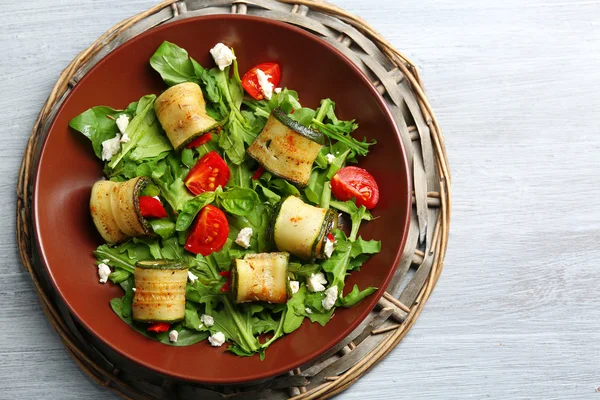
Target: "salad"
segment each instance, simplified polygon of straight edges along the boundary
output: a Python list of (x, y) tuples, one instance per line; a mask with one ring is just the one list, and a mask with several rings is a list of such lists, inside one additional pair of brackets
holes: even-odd
[(376, 206), (380, 194), (371, 174), (355, 165), (376, 141), (357, 140), (350, 135), (359, 126), (353, 121), (340, 120), (335, 113), (335, 102), (324, 98), (316, 110), (301, 106), (297, 91), (278, 87), (285, 67), (272, 62), (261, 63), (240, 76), (234, 51), (220, 42), (210, 50), (217, 66), (209, 69), (200, 65), (183, 49), (170, 42), (163, 42), (150, 59), (150, 65), (163, 79), (167, 88), (161, 95), (147, 94), (121, 111), (104, 105), (91, 108), (71, 120), (69, 126), (89, 138), (95, 155), (104, 162), (105, 179), (93, 184), (89, 207), (94, 224), (105, 242), (94, 251), (100, 283), (119, 284), (125, 294), (110, 301), (111, 309), (133, 329), (151, 339), (175, 346), (187, 346), (206, 340), (213, 346), (228, 344), (227, 350), (239, 356), (265, 355), (266, 348), (277, 339), (298, 329), (305, 319), (324, 325), (333, 317), (336, 307), (352, 307), (377, 289), (371, 287), (345, 289), (345, 278), (381, 249), (380, 241), (363, 239), (358, 234), (361, 223), (373, 219), (369, 211)]

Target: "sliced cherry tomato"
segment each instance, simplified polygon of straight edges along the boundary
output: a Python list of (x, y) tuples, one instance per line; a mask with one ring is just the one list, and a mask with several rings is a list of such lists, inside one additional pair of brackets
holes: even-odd
[(375, 207), (379, 199), (379, 188), (373, 176), (363, 169), (355, 166), (341, 168), (331, 180), (331, 186), (333, 195), (339, 200), (346, 201), (356, 197), (356, 204), (359, 206), (364, 205), (367, 209), (371, 209)]
[(207, 256), (213, 252), (218, 251), (224, 246), (229, 234), (229, 227), (227, 219), (223, 211), (211, 205), (207, 205), (201, 210), (192, 227), (187, 237), (185, 244), (185, 248), (189, 251), (195, 254), (200, 254)]
[(156, 322), (151, 324), (150, 324), (147, 330), (159, 333), (162, 332), (167, 332), (170, 328), (170, 324), (165, 322)]
[(252, 176), (253, 181), (254, 180), (257, 180), (262, 176), (265, 171), (264, 167), (260, 166), (259, 166), (256, 171)]
[(150, 196), (139, 196), (139, 207), (141, 215), (145, 218), (167, 218), (168, 216), (166, 211), (160, 201), (160, 200)]
[(261, 69), (268, 77), (268, 81), (273, 84), (274, 88), (278, 87), (281, 77), (281, 71), (278, 63), (268, 62), (266, 63), (262, 63), (255, 66), (245, 73), (242, 79), (242, 85), (248, 94), (257, 100), (262, 100), (264, 96), (259, 83), (256, 70)]
[(204, 144), (212, 140), (212, 133), (208, 132), (195, 139), (189, 143), (186, 147), (186, 148), (191, 149), (199, 147)]
[(185, 184), (192, 194), (197, 195), (207, 191), (213, 191), (219, 186), (225, 186), (230, 178), (230, 171), (226, 163), (215, 151), (211, 151), (200, 159), (196, 164), (189, 172), (185, 179)]
[(333, 234), (329, 233), (327, 235), (327, 239), (332, 242), (335, 242), (335, 236), (334, 238)]
[(226, 280), (224, 284), (221, 288), (220, 290), (221, 292), (225, 292), (229, 291), (231, 282), (230, 276), (231, 278), (231, 271), (222, 271), (218, 273), (220, 274), (220, 275), (226, 278)]

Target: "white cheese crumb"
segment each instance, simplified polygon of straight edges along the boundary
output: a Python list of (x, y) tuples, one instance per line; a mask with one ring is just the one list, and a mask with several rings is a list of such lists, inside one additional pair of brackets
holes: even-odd
[(292, 294), (294, 294), (298, 292), (299, 290), (299, 285), (300, 285), (298, 281), (290, 281), (289, 283)]
[(135, 292), (137, 290), (134, 286), (134, 288), (132, 288), (132, 291)]
[(219, 347), (225, 343), (225, 337), (223, 333), (221, 332), (217, 332), (209, 337), (208, 339), (211, 345), (215, 347)]
[(169, 332), (169, 340), (172, 342), (177, 342), (178, 338), (178, 331), (174, 330), (173, 330)]
[(120, 140), (119, 139), (120, 143), (126, 143), (130, 141), (130, 140), (129, 136), (125, 133), (123, 133), (123, 134)]
[(203, 314), (200, 319), (203, 324), (207, 327), (213, 326), (214, 324), (214, 319), (212, 316), (205, 314)]
[(271, 76), (264, 73), (265, 72), (257, 68), (256, 72), (260, 88), (264, 96), (267, 100), (270, 100), (273, 94), (274, 85), (268, 80)]
[(322, 306), (328, 311), (334, 306), (338, 296), (338, 288), (337, 286), (333, 286), (325, 290), (325, 299), (322, 300)]
[(106, 140), (102, 142), (102, 161), (110, 161), (111, 158), (120, 151), (121, 144), (120, 141), (121, 135), (117, 133), (115, 137), (111, 139)]
[(328, 164), (332, 164), (335, 159), (335, 155), (334, 155), (330, 153), (326, 155), (326, 156), (328, 163)]
[(237, 236), (235, 243), (242, 247), (246, 248), (246, 249), (250, 247), (250, 240), (253, 233), (253, 231), (251, 227), (248, 227), (241, 229)]
[(105, 283), (106, 283), (111, 272), (111, 270), (109, 266), (101, 262), (98, 266), (98, 270), (99, 282), (104, 284)]
[(236, 58), (231, 49), (222, 43), (217, 43), (210, 51), (210, 53), (214, 59), (216, 64), (222, 72), (228, 65), (229, 67)]
[(110, 259), (104, 259), (103, 258), (102, 263), (108, 264), (110, 261)]
[(126, 129), (129, 124), (129, 119), (127, 115), (125, 114), (121, 114), (116, 120), (116, 124), (119, 130), (124, 136), (125, 138), (125, 133)]
[(193, 284), (197, 279), (198, 281), (198, 277), (192, 273), (193, 272), (188, 271), (188, 278), (190, 282), (191, 283)]
[(278, 87), (274, 89), (274, 93), (277, 94), (281, 93), (282, 89), (283, 88)]
[(325, 290), (325, 288), (324, 284), (327, 284), (327, 280), (322, 272), (318, 272), (317, 274), (311, 274), (311, 275), (307, 280), (307, 286), (310, 291), (315, 292), (320, 292)]
[(305, 311), (307, 314), (312, 314), (312, 309), (308, 307), (307, 308), (306, 306)]
[(327, 258), (330, 258), (334, 250), (334, 247), (335, 241), (332, 241), (328, 238), (326, 238), (324, 250), (324, 253)]

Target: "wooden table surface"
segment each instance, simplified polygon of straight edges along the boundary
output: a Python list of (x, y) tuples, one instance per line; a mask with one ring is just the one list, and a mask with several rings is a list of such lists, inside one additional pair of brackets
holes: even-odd
[[(485, 399), (489, 398), (600, 399), (600, 285), (597, 277), (600, 240), (600, 1), (520, 1), (416, 0), (396, 1), (334, 0), (340, 6), (361, 16), (417, 63), (445, 135), (453, 176), (453, 218), (445, 270), (425, 310), (403, 342), (382, 362), (338, 398), (349, 399)], [(15, 241), (15, 184), (24, 146), (36, 117), (59, 74), (69, 61), (112, 25), (155, 4), (152, 0), (119, 1), (33, 0), (5, 2), (0, 9), (0, 74), (5, 92), (0, 99), (2, 140), (0, 163), (0, 188), (7, 199), (0, 204), (0, 319), (0, 399), (114, 399), (115, 395), (89, 381), (67, 354), (57, 335), (45, 320), (29, 277), (21, 267)]]

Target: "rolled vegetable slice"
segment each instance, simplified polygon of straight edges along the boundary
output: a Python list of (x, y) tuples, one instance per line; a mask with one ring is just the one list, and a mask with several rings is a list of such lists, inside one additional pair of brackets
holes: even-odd
[(254, 301), (263, 301), (271, 303), (285, 303), (288, 299), (288, 268), (289, 254), (285, 252), (272, 253), (248, 254), (242, 259), (235, 259), (231, 273), (231, 291), (233, 299), (238, 303)]
[(325, 244), (327, 237), (337, 226), (338, 218), (337, 213), (332, 210), (320, 208), (304, 203), (299, 197), (289, 196), (283, 200), (276, 209), (271, 227), (271, 234), (277, 249), (291, 253), (303, 259), (311, 261), (317, 258), (321, 259), (325, 258)]
[(139, 194), (150, 181), (145, 177), (137, 177), (125, 182), (99, 181), (93, 185), (90, 201), (90, 210), (94, 224), (105, 241), (112, 244), (117, 243), (134, 236), (152, 235), (151, 227), (141, 214), (139, 206)]
[(267, 170), (274, 174), (298, 185), (303, 186), (307, 185), (310, 177), (312, 166), (324, 142), (324, 135), (304, 126), (292, 119), (279, 108), (275, 108), (272, 112), (267, 121), (265, 126), (257, 138), (247, 150), (248, 154), (257, 161)]
[(218, 127), (218, 122), (208, 115), (206, 111), (206, 104), (200, 86), (192, 82), (184, 82), (171, 87), (161, 94), (155, 101), (155, 108), (156, 114), (172, 145), (177, 150), (181, 150), (188, 144), (205, 133), (210, 131)]
[(136, 289), (132, 305), (133, 319), (142, 322), (163, 322), (172, 323), (182, 320), (185, 316), (185, 291), (188, 274), (186, 265), (179, 261), (164, 260), (138, 261), (135, 268), (135, 285)]

